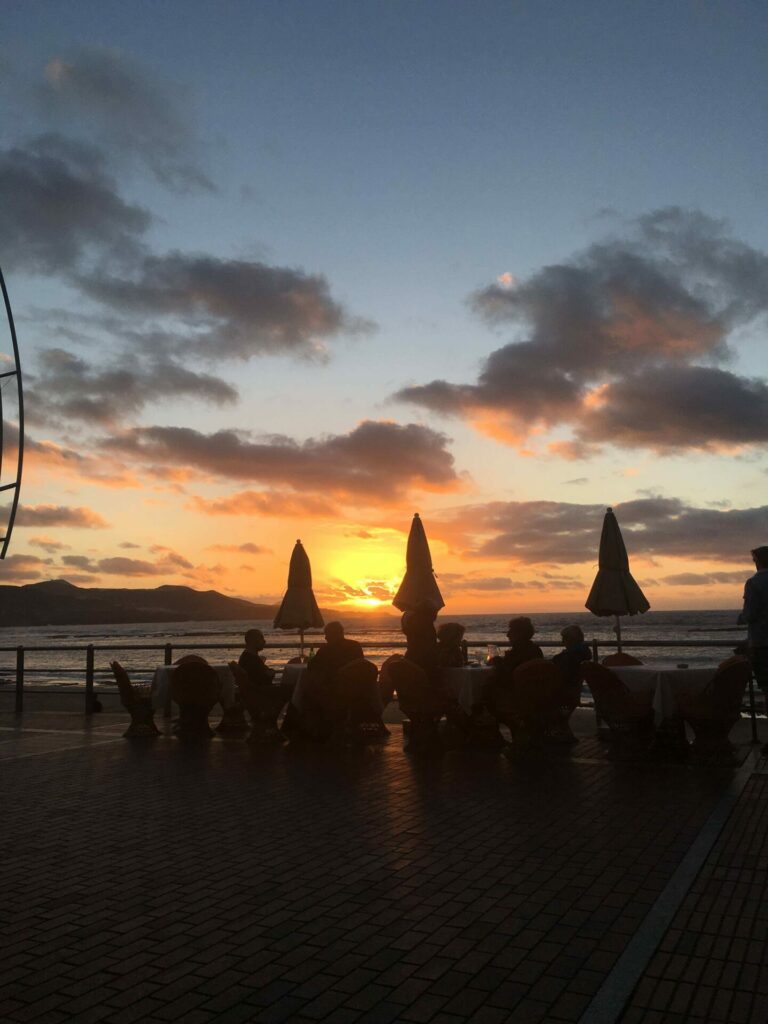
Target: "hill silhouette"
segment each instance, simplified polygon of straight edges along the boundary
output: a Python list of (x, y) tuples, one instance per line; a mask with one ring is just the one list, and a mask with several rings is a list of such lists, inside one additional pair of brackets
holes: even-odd
[(79, 625), (157, 622), (247, 620), (272, 619), (276, 612), (277, 605), (257, 604), (243, 599), (228, 597), (214, 590), (198, 591), (186, 586), (165, 585), (149, 589), (134, 589), (80, 588), (64, 580), (60, 579), (18, 586), (0, 585), (0, 626)]

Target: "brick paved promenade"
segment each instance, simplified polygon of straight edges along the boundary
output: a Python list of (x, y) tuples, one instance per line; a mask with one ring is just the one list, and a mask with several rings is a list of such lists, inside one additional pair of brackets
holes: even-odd
[[(585, 715), (579, 746), (538, 761), (514, 763), (491, 751), (455, 751), (427, 762), (404, 755), (398, 727), (386, 744), (348, 752), (311, 748), (252, 752), (242, 741), (214, 739), (204, 750), (187, 750), (167, 736), (145, 749), (121, 740), (124, 715), (98, 714), (88, 731), (81, 715), (29, 712), (18, 730), (12, 714), (0, 714), (0, 769), (2, 781), (0, 1019), (12, 1022), (168, 1021), (429, 1022), (433, 1024), (621, 1020), (625, 1022), (766, 1021), (768, 1000), (766, 867), (768, 863), (768, 777), (751, 753), (739, 772), (674, 764), (616, 764), (608, 761)], [(645, 960), (634, 952), (638, 937), (679, 888), (669, 924), (653, 935)], [(686, 860), (701, 847), (703, 860), (686, 880)]]

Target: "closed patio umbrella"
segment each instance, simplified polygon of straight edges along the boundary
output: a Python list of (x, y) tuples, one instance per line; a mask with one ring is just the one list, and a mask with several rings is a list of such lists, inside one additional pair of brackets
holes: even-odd
[(402, 611), (410, 611), (423, 604), (429, 604), (436, 612), (445, 605), (436, 581), (427, 538), (420, 516), (416, 513), (413, 519), (407, 543), (406, 558), (406, 572), (392, 604)]
[(300, 630), (301, 654), (303, 658), (304, 630), (308, 628), (320, 628), (325, 624), (312, 589), (312, 579), (310, 561), (299, 539), (297, 540), (292, 553), (289, 568), (287, 589), (273, 624), (275, 628)]
[(597, 616), (616, 616), (617, 649), (621, 652), (621, 616), (642, 613), (651, 608), (642, 591), (630, 573), (628, 556), (618, 523), (612, 508), (607, 508), (604, 518), (599, 547), (599, 568), (586, 602), (587, 609)]

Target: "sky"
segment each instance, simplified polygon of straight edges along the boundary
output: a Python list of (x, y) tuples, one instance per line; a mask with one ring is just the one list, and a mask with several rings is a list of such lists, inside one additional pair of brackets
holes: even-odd
[[(321, 605), (349, 610), (386, 609), (405, 569), (405, 539), (414, 511), (424, 520), (447, 613), (581, 610), (595, 571), (603, 511), (614, 506), (636, 576), (654, 609), (738, 607), (752, 547), (768, 542), (767, 192), (768, 8), (760, 2), (498, 2), (327, 0), (48, 3), (5, 1), (0, 48), (0, 260), (15, 312), (25, 386), (26, 446), (20, 510), (0, 584), (63, 578), (81, 586), (132, 587), (182, 584), (272, 603), (282, 596), (293, 543), (302, 538)], [(6, 383), (4, 484), (13, 480), (14, 399)]]

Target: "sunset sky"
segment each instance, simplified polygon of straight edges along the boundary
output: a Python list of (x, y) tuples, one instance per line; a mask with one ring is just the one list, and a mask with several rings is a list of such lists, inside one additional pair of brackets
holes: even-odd
[(654, 608), (737, 607), (752, 548), (768, 542), (768, 224), (767, 7), (763, 2), (665, 2), (273, 0), (254, 2), (5, 2), (0, 49), (0, 259), (16, 314), (26, 384), (27, 450), (21, 510), (0, 584), (64, 578), (80, 585), (145, 587), (174, 582), (258, 600), (279, 600), (296, 537), (311, 556), (318, 600), (324, 607), (386, 608), (404, 570), (405, 540), (413, 512), (422, 513), (448, 612), (581, 610), (595, 570), (603, 508), (614, 505), (637, 577)]

